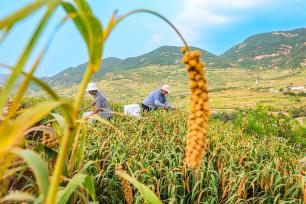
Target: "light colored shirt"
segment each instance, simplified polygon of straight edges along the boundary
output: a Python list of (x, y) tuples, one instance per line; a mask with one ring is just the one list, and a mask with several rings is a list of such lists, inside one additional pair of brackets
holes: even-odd
[(167, 101), (166, 97), (165, 96), (161, 94), (161, 90), (159, 89), (155, 89), (157, 90), (152, 91), (143, 101), (142, 103), (146, 106), (147, 106), (152, 109), (155, 110), (159, 108), (163, 108), (166, 104), (170, 109), (171, 107), (171, 106)]
[(95, 99), (95, 105), (96, 109), (103, 109), (103, 110), (98, 112), (97, 114), (102, 117), (106, 119), (110, 118), (111, 117), (112, 117), (111, 109), (108, 102), (106, 98), (102, 93), (98, 92), (97, 91), (94, 97)]

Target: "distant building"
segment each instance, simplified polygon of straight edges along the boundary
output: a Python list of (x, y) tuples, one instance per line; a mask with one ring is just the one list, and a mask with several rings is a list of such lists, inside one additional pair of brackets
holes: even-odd
[(295, 91), (304, 92), (305, 91), (305, 87), (303, 86), (288, 86), (288, 90), (291, 91)]
[(302, 86), (304, 85), (300, 86), (294, 86), (291, 82), (290, 85), (283, 89), (282, 90), (283, 93), (286, 94), (305, 94), (306, 92), (306, 85)]

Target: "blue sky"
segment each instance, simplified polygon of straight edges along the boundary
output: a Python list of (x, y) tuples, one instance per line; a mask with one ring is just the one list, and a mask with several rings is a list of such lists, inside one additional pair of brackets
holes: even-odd
[[(284, 30), (289, 30), (306, 26), (306, 0), (182, 0), (88, 0), (94, 12), (105, 26), (114, 9), (119, 9), (119, 15), (134, 9), (145, 8), (159, 12), (175, 24), (184, 35), (190, 45), (199, 47), (215, 54), (221, 54), (234, 45), (239, 43), (251, 35), (264, 32)], [(140, 55), (163, 45), (173, 45), (182, 46), (180, 42), (173, 31), (162, 21), (154, 16), (147, 14), (138, 14), (128, 18), (119, 25), (111, 35), (105, 46), (103, 57), (113, 56), (123, 58)], [(66, 68), (86, 62), (88, 57), (85, 45), (73, 24), (69, 21), (57, 32), (49, 49), (36, 75), (41, 76), (50, 76)], [(44, 11), (44, 8), (18, 24), (0, 46), (0, 63), (13, 65), (19, 57), (33, 31), (37, 25)], [(65, 14), (62, 9), (58, 8), (47, 27), (27, 65), (29, 67), (46, 42), (56, 25)], [(0, 19), (27, 4), (31, 0), (0, 0)], [(0, 73), (6, 72), (0, 69)]]

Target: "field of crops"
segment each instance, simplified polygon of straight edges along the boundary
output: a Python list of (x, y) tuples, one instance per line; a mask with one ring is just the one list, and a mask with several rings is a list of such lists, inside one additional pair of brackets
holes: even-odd
[[(298, 161), (305, 156), (306, 145), (304, 137), (306, 132), (306, 128), (287, 116), (272, 116), (263, 108), (259, 108), (253, 111), (236, 113), (230, 120), (225, 120), (223, 115), (216, 115), (211, 118), (206, 152), (202, 165), (202, 169), (193, 171), (188, 169), (184, 161), (184, 152), (187, 129), (187, 112), (181, 111), (165, 112), (167, 111), (151, 112), (141, 119), (118, 115), (114, 118), (111, 126), (97, 121), (84, 126), (74, 144), (72, 152), (77, 149), (76, 162), (72, 164), (73, 152), (67, 161), (60, 185), (64, 188), (74, 188), (70, 193), (65, 190), (67, 201), (74, 203), (78, 202), (85, 203), (91, 200), (95, 200), (101, 203), (124, 203), (129, 196), (133, 199), (133, 203), (143, 203), (143, 198), (139, 190), (130, 184), (125, 196), (124, 188), (115, 172), (119, 166), (139, 181), (151, 189), (163, 203), (296, 203), (301, 203), (306, 193), (302, 183), (306, 173), (305, 164)], [(24, 144), (24, 148), (35, 150), (43, 159), (51, 171), (62, 133), (62, 119), (55, 114), (43, 120), (38, 129), (43, 131), (33, 130), (35, 134), (29, 133)], [(2, 182), (2, 192), (17, 190), (27, 192), (34, 196), (39, 196), (39, 187), (34, 180), (35, 171), (27, 168), (27, 164), (19, 159), (10, 164), (10, 170), (5, 172), (6, 183)], [(24, 104), (26, 108), (39, 100), (29, 99)], [(121, 112), (123, 108), (119, 105), (113, 105), (114, 111)], [(89, 188), (91, 181), (93, 189)], [(84, 175), (88, 175), (87, 182)]]
[[(115, 11), (107, 25), (102, 25), (85, 0), (66, 1), (54, 0), (38, 0), (0, 20), (1, 42), (10, 34), (11, 29), (40, 8), (44, 14), (15, 65), (0, 65), (11, 71), (0, 93), (0, 170), (0, 203), (44, 203), (48, 204), (81, 203), (147, 203), (151, 204), (174, 203), (306, 203), (306, 157), (305, 124), (282, 113), (271, 113), (271, 107), (260, 106), (256, 109), (225, 114), (219, 113), (211, 115), (209, 104), (209, 93), (207, 71), (200, 52), (191, 50), (181, 34), (172, 23), (158, 13), (148, 10), (135, 10), (120, 16)], [(81, 117), (84, 109), (92, 102), (85, 99), (85, 90), (93, 75), (101, 68), (103, 47), (114, 27), (127, 17), (138, 13), (147, 13), (159, 18), (169, 25), (182, 41), (184, 72), (189, 85), (188, 92), (188, 110), (159, 111), (146, 113), (140, 120), (122, 114), (122, 105), (116, 103), (111, 106), (115, 116), (110, 122), (96, 115)], [(69, 18), (80, 33), (87, 47), (89, 62), (81, 82), (72, 98), (64, 97), (34, 74), (51, 42), (53, 34), (28, 70), (25, 67), (44, 29), (58, 7), (61, 7), (66, 15), (55, 28), (54, 34)], [(27, 98), (27, 92), (31, 81), (49, 97), (41, 98), (37, 97)], [(16, 87), (20, 74), (24, 77)]]
[[(236, 109), (255, 108), (259, 105), (271, 106), (275, 110), (288, 111), (293, 108), (306, 106), (305, 96), (293, 96), (285, 95), (279, 90), (287, 87), (291, 83), (295, 85), (303, 85), (305, 82), (306, 69), (302, 68), (298, 70), (275, 69), (271, 70), (257, 70), (236, 68), (228, 69), (218, 69), (208, 67), (207, 70), (208, 83), (211, 97), (210, 106), (213, 109)], [(188, 79), (183, 68), (175, 66), (150, 66), (142, 68), (106, 74), (101, 80), (96, 81), (99, 87), (110, 100), (128, 104), (131, 103), (140, 103), (143, 98), (152, 90), (164, 83), (169, 83), (172, 89), (169, 99), (174, 106), (184, 108), (188, 106), (189, 98)], [(79, 84), (71, 87), (57, 87), (64, 96), (70, 96), (75, 94), (80, 87)], [(256, 74), (259, 80), (257, 85), (255, 84), (256, 80)], [(143, 81), (147, 82), (144, 85)]]

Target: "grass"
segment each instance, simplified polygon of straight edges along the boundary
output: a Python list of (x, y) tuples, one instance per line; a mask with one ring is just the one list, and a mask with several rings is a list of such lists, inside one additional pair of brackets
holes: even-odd
[[(219, 121), (211, 121), (209, 137), (210, 139), (210, 146), (204, 159), (201, 174), (201, 181), (199, 186), (196, 185), (192, 173), (185, 169), (183, 160), (184, 156), (182, 152), (186, 132), (185, 121), (181, 121), (180, 113), (176, 113), (169, 115), (165, 113), (159, 113), (159, 115), (154, 115), (145, 121), (146, 125), (142, 126), (139, 131), (132, 127), (132, 134), (124, 145), (120, 142), (114, 145), (116, 150), (126, 148), (121, 152), (108, 157), (114, 162), (122, 162), (121, 156), (126, 155), (124, 160), (131, 169), (139, 180), (154, 189), (163, 201), (168, 202), (173, 201), (177, 203), (191, 203), (195, 201), (213, 203), (237, 202), (239, 199), (250, 202), (259, 202), (266, 199), (271, 202), (275, 201), (278, 194), (285, 195), (284, 191), (280, 189), (278, 192), (268, 188), (267, 192), (259, 186), (260, 180), (260, 175), (265, 175), (267, 180), (272, 172), (279, 176), (283, 173), (276, 171), (277, 159), (282, 158), (284, 163), (283, 167), (287, 168), (285, 163), (290, 166), (291, 161), (302, 156), (298, 150), (276, 141), (272, 138), (259, 138), (252, 134), (248, 136), (243, 133), (240, 128), (236, 128), (232, 123), (225, 124)], [(248, 179), (247, 184), (243, 190), (244, 192), (248, 192), (244, 198), (239, 198), (238, 193), (239, 183), (243, 179)], [(156, 124), (155, 130), (147, 131), (145, 127), (153, 123)], [(284, 198), (279, 198), (278, 202), (284, 201), (288, 201), (299, 202), (291, 197), (288, 199)], [(230, 189), (230, 173), (232, 176), (234, 186)], [(276, 182), (272, 181), (274, 188), (278, 185), (282, 184)], [(252, 196), (252, 184), (256, 190)], [(284, 159), (284, 153), (289, 156)], [(222, 187), (222, 182), (225, 178), (225, 182)], [(131, 126), (126, 127), (131, 131)], [(142, 152), (143, 148), (148, 151)], [(155, 121), (157, 116), (159, 122)], [(220, 165), (223, 162), (225, 166)], [(111, 201), (115, 203), (120, 201)]]
[[(253, 112), (239, 113), (233, 121), (226, 123), (217, 119), (211, 120), (206, 151), (201, 168), (191, 170), (185, 165), (184, 152), (187, 128), (187, 111), (181, 110), (173, 112), (152, 112), (140, 120), (118, 114), (111, 123), (97, 116), (91, 116), (96, 122), (87, 124), (87, 118), (81, 118), (81, 108), (90, 102), (84, 100), (86, 86), (94, 73), (100, 68), (103, 46), (113, 28), (126, 17), (139, 12), (150, 13), (162, 19), (174, 29), (188, 49), (187, 44), (175, 27), (166, 19), (153, 11), (145, 10), (136, 10), (119, 17), (115, 11), (107, 26), (102, 26), (85, 0), (75, 0), (74, 4), (57, 0), (38, 0), (0, 20), (0, 28), (5, 38), (13, 27), (37, 10), (45, 8), (45, 13), (17, 62), (15, 66), (5, 66), (12, 71), (0, 94), (0, 110), (6, 106), (20, 75), (25, 76), (17, 89), (15, 97), (8, 109), (8, 113), (1, 116), (0, 133), (0, 202), (28, 202), (52, 204), (57, 203), (121, 203), (132, 198), (134, 203), (196, 203), (231, 203), (235, 202), (254, 203), (276, 203), (280, 202), (295, 203), (305, 202), (306, 192), (304, 165), (298, 162), (305, 151), (305, 128), (290, 118), (280, 118), (272, 116), (264, 109)], [(52, 38), (41, 51), (28, 72), (24, 72), (24, 67), (42, 32), (57, 7), (62, 7), (67, 15), (58, 24), (55, 31), (61, 27), (68, 19), (72, 20), (87, 46), (89, 62), (80, 85), (65, 91), (71, 96), (67, 99), (33, 75), (44, 55)], [(167, 68), (167, 79), (163, 70), (156, 71), (146, 76), (147, 86), (141, 86), (134, 82), (126, 89), (127, 82), (135, 81), (140, 83), (137, 72), (128, 77), (127, 72), (122, 74), (122, 80), (107, 79), (100, 84), (116, 97), (123, 97), (117, 100), (139, 100), (139, 95), (144, 96), (154, 86), (161, 83), (153, 78), (158, 77), (171, 84), (174, 89), (171, 98), (174, 102), (187, 97), (187, 83), (183, 70), (171, 67)], [(228, 75), (221, 70), (211, 70), (208, 74), (212, 84), (211, 95), (228, 89), (255, 88), (249, 82), (253, 75), (248, 70), (230, 69), (229, 71), (238, 75)], [(31, 80), (49, 96), (46, 98), (30, 98), (26, 104), (22, 104)], [(269, 83), (286, 75), (286, 80), (300, 79), (305, 70), (301, 70), (274, 76), (270, 78), (261, 78)], [(130, 189), (129, 185), (133, 184), (133, 194), (128, 190), (130, 196), (125, 198), (121, 184), (124, 183), (124, 189)], [(205, 118), (202, 113), (196, 121), (206, 128)], [(197, 81), (195, 93), (200, 90), (200, 84), (205, 83), (203, 79)], [(123, 109), (120, 105), (114, 103), (113, 108), (117, 113)], [(246, 78), (237, 85), (237, 81), (243, 74)], [(209, 111), (198, 104), (194, 108)], [(190, 60), (190, 65), (200, 62)], [(179, 92), (185, 95), (174, 95)]]
[[(306, 144), (303, 138), (306, 130), (295, 121), (289, 118), (277, 117), (271, 117), (265, 108), (260, 108), (250, 112), (240, 112), (231, 120), (226, 122), (214, 117), (210, 120), (209, 142), (202, 165), (198, 184), (194, 173), (185, 166), (184, 159), (185, 136), (187, 132), (187, 111), (176, 111), (170, 112), (160, 111), (150, 113), (140, 120), (128, 117), (116, 116), (112, 122), (116, 127), (120, 127), (123, 136), (107, 125), (98, 123), (87, 126), (84, 161), (79, 171), (92, 176), (95, 185), (97, 200), (101, 203), (124, 203), (124, 195), (119, 178), (115, 174), (116, 167), (120, 165), (131, 175), (151, 189), (164, 203), (235, 203), (239, 202), (248, 203), (302, 203), (302, 185), (301, 181), (303, 168), (298, 164), (298, 160), (305, 157)], [(143, 203), (143, 198), (139, 192), (134, 190), (133, 203)], [(123, 109), (120, 104), (112, 104), (113, 110), (119, 112)], [(282, 125), (278, 123), (285, 119)], [(277, 138), (284, 136), (283, 140)], [(275, 124), (279, 124), (276, 129)]]

